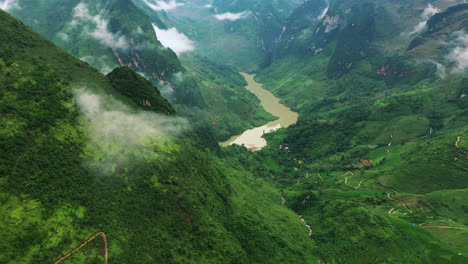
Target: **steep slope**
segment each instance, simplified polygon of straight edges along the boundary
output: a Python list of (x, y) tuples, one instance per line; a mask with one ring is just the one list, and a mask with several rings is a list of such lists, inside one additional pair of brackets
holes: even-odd
[[(236, 60), (246, 62), (245, 57), (253, 58), (256, 49), (253, 45), (250, 50), (245, 48), (249, 45), (245, 41), (241, 44), (235, 40), (238, 36), (227, 36), (225, 31), (224, 22), (216, 19), (213, 12), (213, 5), (206, 7), (208, 3), (201, 1), (186, 2), (178, 1), (166, 6), (164, 2), (134, 1), (135, 4), (149, 16), (157, 32), (161, 33), (162, 42), (168, 41), (169, 45), (174, 45), (178, 47), (184, 47), (184, 42), (190, 42), (192, 49), (180, 53), (179, 57), (183, 65), (188, 71), (180, 77), (189, 77), (195, 79), (206, 103), (205, 111), (189, 110), (193, 112), (198, 112), (197, 120), (202, 119), (206, 120), (214, 134), (214, 141), (224, 141), (233, 135), (240, 134), (243, 130), (262, 125), (274, 118), (267, 114), (253, 95), (244, 89), (245, 84), (240, 74), (236, 72), (236, 68), (227, 65), (226, 57), (229, 56)], [(247, 67), (239, 67), (244, 72)], [(178, 39), (178, 45), (173, 39)], [(242, 54), (237, 52), (248, 52)]]
[[(143, 2), (134, 1), (148, 16), (134, 6), (131, 1), (123, 0), (109, 2), (105, 4), (89, 1), (71, 1), (61, 4), (57, 12), (55, 2), (18, 2), (23, 8), (10, 11), (61, 47), (105, 73), (109, 73), (114, 68), (120, 66), (128, 67), (142, 74), (155, 85), (161, 88), (161, 92), (173, 103), (178, 104), (179, 113), (191, 119), (198, 133), (208, 141), (214, 141), (206, 145), (216, 149), (215, 141), (222, 141), (233, 135), (271, 119), (255, 99), (243, 90), (243, 84), (224, 77), (225, 72), (218, 71), (207, 61), (180, 54), (181, 58), (190, 57), (187, 67), (204, 68), (203, 72), (209, 72), (210, 77), (216, 76), (224, 89), (213, 89), (217, 85), (209, 81), (207, 75), (198, 75), (201, 71), (189, 72), (181, 64), (172, 50), (164, 48), (156, 38), (153, 24), (161, 29), (158, 34), (164, 44), (172, 35), (165, 35), (164, 29), (168, 28), (159, 16), (168, 17), (164, 12), (155, 12)], [(240, 96), (229, 97), (226, 104), (221, 106), (217, 100), (221, 92), (233, 94), (240, 90)], [(206, 46), (196, 42), (196, 49)], [(212, 50), (207, 46), (207, 51), (211, 54)], [(183, 46), (172, 41), (175, 46)], [(229, 75), (237, 74), (230, 71)]]
[(311, 38), (315, 31), (315, 27), (320, 23), (327, 13), (329, 8), (328, 1), (322, 0), (320, 1), (306, 1), (291, 14), (285, 21), (281, 32), (278, 37), (278, 42), (275, 48), (274, 53), (275, 58), (286, 54), (290, 54), (294, 52), (298, 52), (298, 55), (302, 54), (308, 50), (308, 45)]
[(465, 263), (468, 252), (465, 245), (468, 237), (463, 208), (455, 194), (464, 195), (467, 185), (468, 160), (465, 139), (468, 135), (466, 65), (466, 4), (456, 5), (456, 2), (431, 1), (431, 7), (424, 1), (366, 1), (338, 0), (331, 1), (327, 12), (319, 22), (315, 19), (320, 10), (309, 1), (296, 11), (296, 16), (288, 19), (285, 42), (280, 42), (272, 64), (257, 75), (258, 80), (301, 114), (299, 122), (289, 128), (267, 136), (269, 147), (260, 152), (252, 166), (261, 161), (265, 168), (258, 167), (258, 173), (272, 179), (282, 188), (286, 204), (304, 218), (314, 231), (319, 254), (326, 263)]
[(142, 12), (129, 0), (114, 0), (104, 3), (93, 1), (80, 0), (54, 1), (28, 1), (18, 0), (18, 5), (22, 8), (12, 8), (10, 12), (25, 23), (56, 44), (104, 73), (108, 73), (117, 66), (125, 66), (143, 74), (155, 85), (161, 85), (165, 94), (170, 95), (173, 102), (190, 106), (204, 107), (204, 101), (195, 83), (190, 79), (180, 81), (175, 75), (185, 72), (176, 55), (172, 50), (164, 48), (158, 40), (152, 25), (147, 16)]
[(135, 104), (141, 105), (147, 109), (155, 110), (167, 114), (175, 114), (174, 110), (167, 100), (162, 97), (158, 89), (155, 89), (150, 82), (130, 69), (124, 67), (120, 67), (115, 69), (107, 75), (113, 88), (121, 94), (132, 99)]
[(104, 260), (104, 251), (109, 251), (109, 261), (115, 263), (309, 263), (318, 261), (313, 255), (314, 243), (310, 240), (307, 229), (296, 215), (280, 204), (278, 192), (270, 185), (254, 177), (233, 160), (228, 163), (203, 150), (183, 119), (154, 112), (155, 108), (140, 104), (142, 99), (159, 104), (163, 112), (171, 113), (171, 107), (156, 93), (148, 93), (148, 83), (139, 76), (123, 68), (117, 69), (106, 77), (48, 42), (8, 14), (0, 10), (0, 109), (2, 121), (0, 128), (0, 198), (1, 202), (0, 231), (0, 263), (53, 263), (94, 234), (103, 234), (70, 256), (69, 263), (98, 263)]
[[(294, 1), (268, 1), (264, 0), (246, 1), (203, 1), (199, 0), (193, 1), (177, 1), (178, 7), (167, 9), (150, 4), (155, 2), (144, 0), (134, 0), (135, 3), (151, 17), (155, 14), (160, 14), (153, 20), (162, 28), (175, 28), (186, 35), (197, 43), (194, 53), (208, 58), (218, 64), (223, 64), (235, 67), (239, 71), (251, 72), (259, 69), (263, 66), (269, 64), (272, 51), (276, 43), (276, 38), (281, 31), (282, 21), (299, 5)], [(158, 16), (163, 20), (164, 25), (159, 24)]]
[(438, 53), (437, 49), (442, 49), (444, 44), (450, 42), (451, 33), (464, 30), (467, 26), (468, 4), (460, 4), (449, 8), (443, 12), (436, 14), (429, 19), (426, 26), (426, 29), (415, 38), (412, 41), (408, 47), (408, 53), (414, 56), (422, 57), (426, 56), (430, 57), (432, 55)]
[(259, 0), (253, 1), (236, 1), (214, 0), (213, 4), (215, 12), (219, 14), (248, 12), (245, 14), (253, 16), (252, 21), (246, 21), (245, 25), (234, 21), (231, 23), (228, 21), (225, 22), (225, 26), (230, 28), (230, 31), (235, 31), (244, 32), (243, 27), (251, 26), (254, 31), (254, 35), (249, 38), (256, 40), (256, 48), (261, 52), (262, 60), (259, 65), (262, 67), (269, 65), (274, 47), (276, 46), (278, 35), (280, 35), (282, 30), (282, 26), (286, 17), (297, 7), (297, 3), (293, 1), (286, 1), (282, 0), (272, 1)]
[(242, 76), (231, 67), (214, 63), (210, 60), (198, 57), (187, 56), (182, 59), (182, 62), (197, 82), (208, 104), (206, 111), (207, 117), (212, 127), (217, 141), (222, 142), (228, 139), (233, 135), (241, 134), (243, 130), (259, 126), (275, 119), (272, 115), (266, 112), (260, 105), (258, 98), (246, 89), (244, 88), (247, 83)]

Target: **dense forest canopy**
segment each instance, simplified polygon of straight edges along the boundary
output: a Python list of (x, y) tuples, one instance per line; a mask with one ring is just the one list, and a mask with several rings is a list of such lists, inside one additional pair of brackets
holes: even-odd
[[(451, 264), (468, 264), (468, 4), (461, 0), (298, 0), (118, 0), (100, 1), (78, 0), (0, 0), (0, 251), (0, 263), (250, 263)], [(300, 118), (285, 126), (280, 115), (270, 107), (277, 107)], [(219, 142), (241, 142), (242, 135), (265, 144), (219, 146)]]

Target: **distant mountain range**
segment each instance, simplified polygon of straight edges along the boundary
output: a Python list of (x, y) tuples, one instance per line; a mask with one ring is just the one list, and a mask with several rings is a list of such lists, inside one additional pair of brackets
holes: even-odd
[[(110, 263), (344, 263), (363, 264), (418, 263), (457, 264), (468, 263), (468, 79), (468, 5), (464, 1), (426, 0), (308, 0), (304, 1), (268, 0), (113, 0), (102, 2), (82, 0), (50, 1), (0, 1), (0, 17), (0, 208), (0, 263), (52, 263), (71, 252), (69, 263), (104, 263), (107, 248)], [(256, 73), (255, 79), (300, 115), (298, 123), (265, 136), (269, 145), (255, 154), (240, 146), (220, 148), (217, 142), (274, 119), (244, 87), (246, 83), (238, 71)], [(97, 232), (105, 232), (106, 243), (99, 236), (74, 253), (73, 249)]]

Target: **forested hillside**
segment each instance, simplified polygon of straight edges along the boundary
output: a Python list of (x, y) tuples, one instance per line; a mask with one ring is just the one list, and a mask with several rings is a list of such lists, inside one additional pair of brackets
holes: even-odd
[(174, 52), (162, 46), (158, 40), (150, 19), (129, 0), (115, 0), (100, 2), (83, 0), (49, 1), (34, 1), (16, 0), (18, 8), (11, 8), (10, 12), (25, 23), (62, 48), (106, 74), (116, 67), (121, 66), (129, 67), (142, 74), (155, 85), (160, 85), (163, 93), (176, 103), (192, 107), (205, 107), (205, 102), (196, 83), (190, 78), (179, 78), (185, 71)]
[[(106, 74), (111, 72), (115, 67), (128, 67), (139, 73), (161, 89), (162, 94), (168, 98), (179, 110), (179, 114), (189, 118), (197, 133), (213, 140), (222, 141), (227, 139), (230, 135), (239, 133), (244, 129), (250, 128), (273, 118), (265, 113), (253, 96), (243, 90), (244, 81), (232, 81), (231, 75), (235, 80), (242, 77), (235, 71), (227, 68), (214, 71), (212, 64), (219, 65), (197, 56), (191, 57), (182, 65), (176, 55), (177, 47), (165, 47), (167, 37), (162, 30), (170, 28), (171, 24), (163, 10), (156, 12), (143, 1), (117, 0), (104, 3), (69, 0), (60, 4), (55, 1), (35, 2), (16, 0), (14, 5), (9, 8), (10, 12), (54, 43)], [(218, 99), (227, 93), (234, 96), (226, 96), (222, 105)], [(197, 50), (206, 44), (197, 45)], [(223, 87), (219, 92), (217, 87)], [(208, 76), (203, 72), (210, 72)], [(155, 32), (155, 28), (161, 32)]]
[[(275, 0), (114, 0), (99, 2), (83, 0), (49, 1), (0, 1), (0, 7), (11, 13), (0, 12), (0, 210), (6, 212), (0, 216), (0, 263), (53, 263), (91, 237), (95, 238), (63, 263), (103, 263), (108, 256), (111, 263), (195, 263), (464, 264), (468, 261), (468, 4), (461, 0), (313, 0), (297, 1)], [(289, 127), (281, 123), (269, 134), (264, 125), (277, 118), (260, 96), (243, 87), (252, 84), (252, 78), (244, 79), (239, 72), (255, 74), (254, 87), (275, 96), (271, 96), (297, 117)], [(222, 147), (217, 143), (246, 132), (258, 129), (258, 138), (268, 145), (262, 149), (246, 145)]]
[(0, 133), (0, 172), (1, 226), (0, 263), (53, 263), (95, 233), (104, 232), (107, 244), (99, 237), (71, 256), (67, 263), (100, 263), (104, 261), (104, 252), (107, 247), (111, 263), (283, 263), (288, 261), (308, 263), (316, 259), (313, 255), (314, 244), (307, 235), (307, 229), (296, 215), (280, 204), (278, 191), (265, 181), (257, 179), (240, 165), (221, 160), (202, 147), (185, 120), (175, 116), (171, 107), (155, 88), (149, 90), (149, 83), (129, 69), (120, 68), (105, 76), (47, 41), (6, 13), (0, 10), (0, 90), (2, 122)]
[(332, 1), (321, 19), (317, 19), (319, 1), (308, 1), (291, 16), (284, 36), (289, 36), (278, 46), (273, 64), (261, 71), (257, 79), (301, 114), (297, 125), (268, 136), (270, 146), (259, 154), (258, 160), (267, 160), (267, 169), (258, 169), (265, 175), (273, 175), (279, 186), (283, 186), (286, 203), (304, 217), (309, 224), (317, 229), (315, 237), (322, 258), (331, 263), (442, 263), (466, 263), (468, 235), (465, 224), (467, 208), (461, 200), (467, 200), (468, 166), (467, 147), (465, 139), (468, 134), (466, 59), (467, 4), (449, 6), (446, 1), (433, 1), (429, 4), (423, 1), (344, 1)]

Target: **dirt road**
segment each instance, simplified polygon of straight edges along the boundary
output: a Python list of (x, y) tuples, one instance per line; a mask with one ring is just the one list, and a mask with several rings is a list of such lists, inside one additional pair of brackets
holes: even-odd
[(54, 262), (54, 264), (58, 264), (62, 262), (78, 251), (85, 246), (94, 239), (99, 236), (102, 236), (104, 243), (104, 252), (105, 264), (108, 264), (108, 252), (107, 237), (105, 233), (103, 232), (98, 232), (96, 233), (81, 244), (79, 246), (72, 250), (67, 254), (58, 260)]

